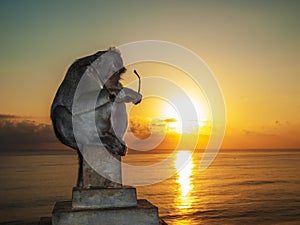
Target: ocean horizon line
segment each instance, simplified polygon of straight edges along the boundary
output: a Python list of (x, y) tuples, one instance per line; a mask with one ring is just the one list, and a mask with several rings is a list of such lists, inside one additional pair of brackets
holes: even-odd
[[(31, 149), (27, 148), (29, 149), (1, 149), (0, 151), (0, 155), (75, 155), (77, 154), (75, 150), (71, 149)], [(300, 148), (231, 148), (225, 149), (219, 149), (219, 152), (263, 152), (267, 151), (269, 152), (271, 151), (276, 152), (280, 151), (291, 152), (296, 152), (300, 151)], [(185, 148), (179, 149), (171, 149), (163, 148), (165, 149), (159, 148), (161, 149), (145, 150), (140, 150), (128, 149), (127, 155), (128, 154), (163, 154), (170, 153), (174, 151), (197, 151), (197, 153), (204, 153), (202, 152), (206, 150), (204, 149), (183, 149)]]

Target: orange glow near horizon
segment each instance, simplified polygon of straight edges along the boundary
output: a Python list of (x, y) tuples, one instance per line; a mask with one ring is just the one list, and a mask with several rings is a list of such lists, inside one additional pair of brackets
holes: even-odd
[[(127, 110), (129, 117), (129, 126), (131, 130), (137, 138), (142, 139), (148, 138), (150, 134), (156, 133), (165, 134), (165, 138), (162, 144), (157, 147), (162, 148), (176, 148), (176, 146), (182, 149), (194, 149), (197, 145), (199, 148), (199, 139), (200, 135), (210, 136), (211, 127), (211, 117), (209, 105), (200, 87), (184, 72), (174, 67), (159, 63), (140, 63), (126, 67), (127, 71), (122, 78), (122, 82), (124, 86), (129, 87), (135, 90), (137, 87), (137, 78), (131, 73), (135, 68), (142, 77), (141, 84), (141, 92), (143, 95), (143, 99), (141, 103), (137, 105), (127, 104)], [(172, 87), (168, 87), (168, 81)], [(165, 85), (160, 84), (161, 81)]]
[[(111, 1), (105, 5), (100, 1), (95, 1), (91, 4), (84, 4), (82, 0), (75, 3), (71, 7), (67, 4), (49, 0), (49, 8), (42, 7), (38, 4), (28, 4), (25, 10), (22, 1), (1, 1), (2, 27), (0, 60), (0, 122), (5, 123), (8, 118), (28, 129), (29, 134), (31, 127), (22, 122), (28, 120), (43, 124), (50, 125), (50, 107), (56, 92), (70, 66), (75, 60), (112, 47), (123, 46), (132, 41), (155, 40), (169, 42), (179, 45), (202, 60), (210, 68), (223, 94), (226, 106), (226, 131), (222, 148), (229, 149), (300, 149), (300, 102), (299, 39), (300, 1), (277, 1), (273, 4), (267, 4), (263, 1), (255, 1), (249, 5), (249, 1), (219, 1), (217, 5), (211, 1), (181, 1), (171, 4), (167, 1), (158, 1), (152, 4), (120, 2)], [(197, 84), (177, 63), (172, 66), (152, 61), (145, 61), (144, 54), (137, 53), (133, 56), (135, 64), (124, 65), (128, 69), (121, 81), (126, 88), (132, 82), (132, 90), (138, 90), (138, 80), (132, 71), (137, 70), (141, 78), (141, 93), (145, 97), (147, 91), (155, 89), (154, 95), (158, 90), (167, 97), (173, 97), (173, 105), (185, 103), (178, 98), (181, 94), (171, 90), (170, 85), (164, 85), (158, 88), (160, 81), (147, 83), (145, 78), (158, 76), (173, 83), (183, 90), (197, 108), (198, 120), (186, 121), (187, 115), (175, 115), (164, 103), (157, 100), (144, 98), (141, 104), (134, 106), (129, 119), (142, 118), (130, 125), (142, 125), (136, 131), (145, 130), (138, 136), (145, 139), (149, 133), (150, 127), (155, 128), (155, 132), (164, 132), (175, 138), (166, 139), (171, 147), (179, 135), (191, 135), (186, 142), (198, 133), (208, 136), (212, 121), (208, 105), (214, 102), (207, 103), (205, 97), (213, 98), (209, 93), (202, 93)], [(157, 51), (158, 60), (175, 52)], [(185, 55), (177, 55), (178, 62), (185, 62)], [(188, 61), (188, 68), (193, 69), (193, 61)], [(195, 76), (202, 76), (201, 71), (195, 71)], [(121, 54), (126, 64), (126, 54)], [(164, 116), (167, 111), (170, 115)]]
[[(136, 138), (141, 139), (146, 139), (152, 134), (164, 134), (165, 137), (162, 143), (157, 145), (158, 148), (162, 148), (173, 149), (177, 147), (181, 149), (193, 149), (201, 146), (203, 148), (207, 142), (207, 136), (209, 136), (211, 132), (210, 121), (199, 121), (198, 118), (192, 118), (187, 115), (181, 117), (177, 112), (172, 105), (157, 99), (146, 98), (138, 105), (133, 106), (129, 111), (129, 128)], [(132, 135), (130, 133), (125, 135), (125, 140), (131, 142), (128, 138)]]

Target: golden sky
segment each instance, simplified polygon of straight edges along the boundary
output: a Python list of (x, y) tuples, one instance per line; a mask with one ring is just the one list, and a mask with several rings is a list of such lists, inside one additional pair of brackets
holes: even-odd
[[(9, 135), (20, 137), (25, 135), (20, 130), (32, 132), (26, 136), (46, 134), (49, 129), (41, 123), (49, 124), (49, 109), (55, 93), (69, 65), (76, 59), (109, 47), (140, 40), (163, 40), (173, 42), (188, 48), (197, 54), (212, 70), (222, 90), (226, 106), (226, 131), (223, 148), (300, 148), (300, 68), (298, 63), (300, 56), (300, 42), (299, 15), (300, 5), (299, 1), (272, 1), (116, 1), (112, 2), (100, 1), (74, 1), (70, 2), (52, 1), (1, 1), (0, 6), (1, 41), (0, 62), (0, 125), (2, 138), (9, 139)], [(183, 147), (189, 148), (189, 144), (197, 135), (205, 141), (210, 130), (210, 111), (203, 93), (199, 92), (182, 72), (170, 67), (145, 63), (141, 65), (133, 65), (141, 74), (144, 80), (147, 76), (159, 75), (187, 87), (187, 92), (197, 107), (200, 119), (196, 122), (180, 129), (178, 122), (186, 120), (188, 114), (179, 119), (171, 106), (162, 100), (146, 98), (140, 106), (133, 107), (130, 113), (130, 117), (136, 127), (146, 132), (149, 124), (163, 123), (167, 127), (165, 143), (175, 143), (180, 133), (184, 133), (187, 144), (182, 143)], [(166, 86), (165, 93), (176, 97)], [(197, 133), (192, 128), (195, 124), (199, 124)], [(37, 122), (24, 124), (24, 119)], [(178, 103), (183, 104), (177, 96)]]

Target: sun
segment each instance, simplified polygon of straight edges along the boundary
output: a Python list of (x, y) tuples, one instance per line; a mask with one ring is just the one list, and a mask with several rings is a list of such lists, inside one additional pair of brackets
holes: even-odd
[(162, 108), (162, 119), (166, 124), (169, 132), (183, 133), (182, 132), (182, 122), (181, 117), (180, 117), (178, 112), (176, 111), (174, 106), (169, 103), (165, 103)]
[[(205, 106), (201, 102), (194, 99), (189, 99), (192, 101), (188, 103), (185, 101), (181, 101), (181, 99), (177, 97), (177, 101), (171, 104), (170, 102), (165, 102), (161, 107), (161, 114), (168, 128), (168, 132), (175, 132), (180, 134), (187, 133), (192, 133), (197, 131), (200, 127), (204, 127), (207, 120), (207, 116), (205, 116)], [(180, 107), (185, 110), (178, 110)]]

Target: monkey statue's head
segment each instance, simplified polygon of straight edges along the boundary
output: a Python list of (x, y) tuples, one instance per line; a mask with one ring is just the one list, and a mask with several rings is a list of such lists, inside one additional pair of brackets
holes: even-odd
[(104, 84), (108, 88), (118, 88), (119, 86), (119, 82), (122, 72), (123, 74), (126, 70), (123, 65), (123, 60), (122, 60), (120, 52), (115, 48), (109, 48), (107, 51), (94, 61), (91, 65), (95, 71), (95, 73), (93, 73), (93, 77), (97, 80), (102, 88)]

